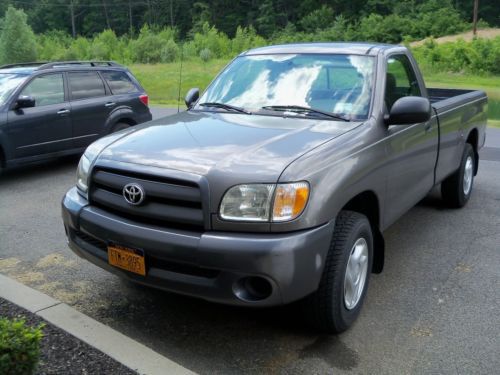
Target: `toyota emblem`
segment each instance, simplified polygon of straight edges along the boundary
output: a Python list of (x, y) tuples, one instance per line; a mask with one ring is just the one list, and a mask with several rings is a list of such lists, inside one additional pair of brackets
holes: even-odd
[(131, 204), (132, 205), (139, 205), (144, 201), (145, 197), (145, 193), (143, 187), (136, 183), (130, 183), (126, 185), (125, 185), (123, 189), (123, 196), (127, 203)]

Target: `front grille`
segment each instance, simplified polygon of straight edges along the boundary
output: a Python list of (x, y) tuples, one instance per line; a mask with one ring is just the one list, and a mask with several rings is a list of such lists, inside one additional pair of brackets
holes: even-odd
[[(148, 268), (156, 268), (176, 273), (200, 277), (212, 279), (216, 278), (220, 274), (219, 270), (210, 269), (191, 265), (183, 263), (175, 262), (156, 257), (151, 255), (146, 250), (146, 264)], [(74, 238), (79, 242), (83, 242), (92, 245), (107, 254), (107, 243), (92, 236), (86, 234), (80, 231), (75, 230), (73, 233)]]
[[(96, 169), (93, 174), (90, 187), (89, 198), (91, 204), (109, 212), (133, 221), (168, 228), (201, 231), (204, 227), (204, 221), (202, 205), (201, 192), (198, 186), (193, 182), (107, 169)], [(143, 187), (145, 194), (145, 201), (136, 207), (126, 202), (122, 194), (124, 186), (130, 183), (137, 183)]]

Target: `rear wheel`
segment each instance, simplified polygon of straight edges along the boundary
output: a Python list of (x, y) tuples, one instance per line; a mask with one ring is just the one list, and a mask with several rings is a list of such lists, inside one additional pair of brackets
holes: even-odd
[(443, 200), (445, 201), (447, 205), (453, 208), (459, 208), (464, 206), (470, 198), (473, 186), (475, 163), (475, 155), (473, 147), (466, 142), (459, 169), (455, 173), (444, 180), (441, 185), (441, 191)]
[(119, 122), (112, 126), (111, 133), (112, 133), (125, 129), (129, 128), (130, 126), (129, 124), (121, 122)]
[(303, 301), (306, 316), (311, 325), (323, 332), (334, 333), (343, 332), (353, 324), (360, 312), (365, 297), (373, 262), (373, 238), (370, 223), (364, 215), (351, 211), (341, 211), (336, 220), (335, 228), (318, 290)]

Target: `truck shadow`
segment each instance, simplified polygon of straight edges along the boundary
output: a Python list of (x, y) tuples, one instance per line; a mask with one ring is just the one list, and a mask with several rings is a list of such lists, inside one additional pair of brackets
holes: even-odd
[(22, 181), (37, 180), (49, 175), (54, 175), (72, 170), (76, 173), (76, 169), (79, 161), (80, 155), (71, 155), (47, 161), (33, 163), (31, 164), (13, 168), (6, 170), (0, 175), (0, 186), (8, 184), (17, 183)]

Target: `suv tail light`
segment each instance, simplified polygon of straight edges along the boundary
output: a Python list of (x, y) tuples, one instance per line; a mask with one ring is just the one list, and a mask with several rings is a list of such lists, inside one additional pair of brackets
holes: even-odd
[(139, 96), (140, 101), (145, 105), (148, 106), (149, 99), (147, 94), (143, 94)]

